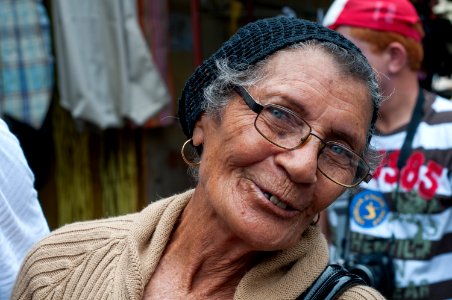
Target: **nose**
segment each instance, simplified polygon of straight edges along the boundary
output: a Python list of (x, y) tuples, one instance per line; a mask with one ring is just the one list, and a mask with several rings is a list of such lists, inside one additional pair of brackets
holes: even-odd
[[(317, 164), (318, 154), (322, 147), (322, 143), (318, 136), (311, 133), (311, 134), (301, 146), (293, 150), (278, 153), (275, 158), (276, 163), (283, 167), (289, 175), (291, 180), (298, 183), (315, 183), (317, 180)], [(318, 138), (316, 140), (313, 136)]]

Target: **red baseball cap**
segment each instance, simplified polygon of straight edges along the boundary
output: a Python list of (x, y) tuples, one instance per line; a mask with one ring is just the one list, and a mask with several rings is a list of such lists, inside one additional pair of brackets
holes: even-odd
[(413, 25), (421, 21), (413, 5), (407, 0), (335, 0), (324, 17), (323, 25), (334, 30), (341, 25), (345, 25), (398, 33), (414, 39), (417, 41), (422, 41), (423, 34), (414, 28)]

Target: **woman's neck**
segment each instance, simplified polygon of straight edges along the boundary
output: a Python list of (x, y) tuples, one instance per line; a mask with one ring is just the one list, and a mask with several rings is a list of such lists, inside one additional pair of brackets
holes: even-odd
[[(186, 207), (155, 272), (151, 279), (150, 284), (161, 284), (167, 280), (171, 280), (171, 288), (186, 298), (189, 297), (210, 299), (231, 298), (241, 278), (256, 263), (258, 255), (247, 245), (237, 237), (232, 235), (225, 225), (220, 224), (214, 213), (203, 205), (198, 205), (203, 201), (195, 201), (191, 200)], [(161, 286), (154, 286), (155, 289), (163, 290)], [(204, 217), (199, 218), (200, 214)]]

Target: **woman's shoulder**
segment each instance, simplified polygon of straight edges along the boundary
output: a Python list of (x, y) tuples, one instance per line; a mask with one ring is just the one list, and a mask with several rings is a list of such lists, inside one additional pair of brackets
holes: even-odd
[(91, 241), (99, 239), (124, 237), (130, 230), (130, 225), (135, 222), (136, 218), (141, 213), (135, 213), (127, 215), (102, 219), (77, 222), (65, 225), (54, 231), (40, 242), (42, 243), (47, 244), (51, 241), (68, 240), (66, 239), (72, 240), (73, 239), (81, 241), (85, 240), (87, 238)]
[(55, 262), (67, 262), (67, 266), (76, 266), (71, 262), (84, 256), (88, 256), (107, 247), (110, 249), (121, 247), (121, 243), (129, 236), (134, 220), (133, 214), (128, 216), (117, 217), (98, 220), (78, 222), (66, 225), (52, 232), (45, 237), (32, 247), (23, 263), (25, 265), (39, 264), (43, 260), (47, 264)]
[(139, 212), (122, 216), (90, 221), (76, 222), (62, 227), (54, 231), (36, 244), (29, 252), (23, 263), (13, 291), (13, 299), (30, 299), (32, 294), (34, 299), (46, 299), (50, 295), (60, 295), (56, 298), (97, 299), (104, 295), (139, 294), (144, 287), (143, 278), (143, 271), (140, 258), (140, 251), (147, 247), (157, 225), (164, 221), (168, 222), (177, 218), (193, 191), (188, 192), (154, 202)]
[[(44, 298), (59, 291), (65, 296), (82, 295), (87, 297), (80, 297), (88, 300), (90, 293), (96, 292), (93, 287), (101, 281), (105, 283), (104, 288), (114, 288), (106, 283), (114, 283), (122, 263), (134, 260), (131, 254), (130, 228), (135, 219), (133, 214), (128, 216), (92, 221), (73, 223), (56, 230), (51, 233), (32, 247), (25, 259), (15, 285), (12, 299), (28, 299), (31, 294), (40, 294), (37, 299)], [(73, 290), (66, 288), (73, 283)]]
[(128, 236), (135, 220), (139, 213), (103, 219), (77, 222), (65, 225), (60, 228), (55, 230), (48, 235), (36, 244), (30, 252), (28, 256), (44, 251), (43, 255), (47, 255), (56, 250), (60, 255), (73, 248), (79, 252), (88, 251), (93, 251), (105, 244), (112, 241), (120, 241)]
[(384, 300), (385, 298), (378, 291), (373, 288), (369, 286), (361, 285), (356, 285), (346, 290), (343, 294), (339, 296), (338, 300)]
[[(166, 211), (179, 203), (175, 201), (191, 193), (187, 193), (182, 194), (156, 201), (150, 204), (141, 211), (120, 216), (94, 220), (77, 222), (65, 225), (60, 228), (55, 230), (39, 242), (29, 254), (33, 254), (33, 250), (38, 251), (45, 249), (47, 254), (52, 250), (60, 252), (65, 249), (69, 249), (74, 247), (79, 251), (93, 251), (102, 245), (112, 242), (116, 243), (127, 238), (135, 240), (138, 235), (142, 236), (145, 231), (150, 231), (149, 234), (152, 234), (152, 230), (155, 225), (154, 223), (158, 221)], [(185, 202), (179, 206), (183, 207)]]

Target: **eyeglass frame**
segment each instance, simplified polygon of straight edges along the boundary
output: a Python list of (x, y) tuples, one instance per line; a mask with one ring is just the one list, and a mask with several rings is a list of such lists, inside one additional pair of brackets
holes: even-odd
[[(321, 148), (317, 155), (317, 160), (320, 155), (325, 147), (329, 144), (334, 144), (339, 146), (351, 152), (362, 160), (362, 161), (367, 168), (367, 174), (360, 180), (356, 183), (350, 185), (341, 183), (333, 179), (329, 176), (317, 166), (317, 169), (327, 178), (337, 184), (344, 187), (348, 188), (352, 188), (358, 186), (362, 182), (368, 183), (372, 179), (372, 175), (370, 172), (370, 168), (364, 158), (348, 147), (340, 143), (332, 141), (326, 141), (314, 133), (312, 132), (312, 128), (306, 120), (290, 109), (286, 107), (276, 104), (270, 104), (262, 105), (257, 102), (249, 93), (244, 87), (236, 85), (233, 89), (239, 94), (246, 104), (251, 110), (257, 114), (254, 122), (254, 126), (261, 136), (265, 138), (269, 142), (278, 147), (288, 150), (293, 150), (299, 148), (305, 144), (311, 135), (319, 139), (322, 144)], [(300, 140), (299, 144), (291, 148), (282, 146), (272, 141), (263, 134), (256, 124), (259, 116), (262, 111), (269, 106), (276, 107), (285, 111), (290, 114), (295, 116), (305, 123), (309, 127), (309, 132), (305, 138)]]

